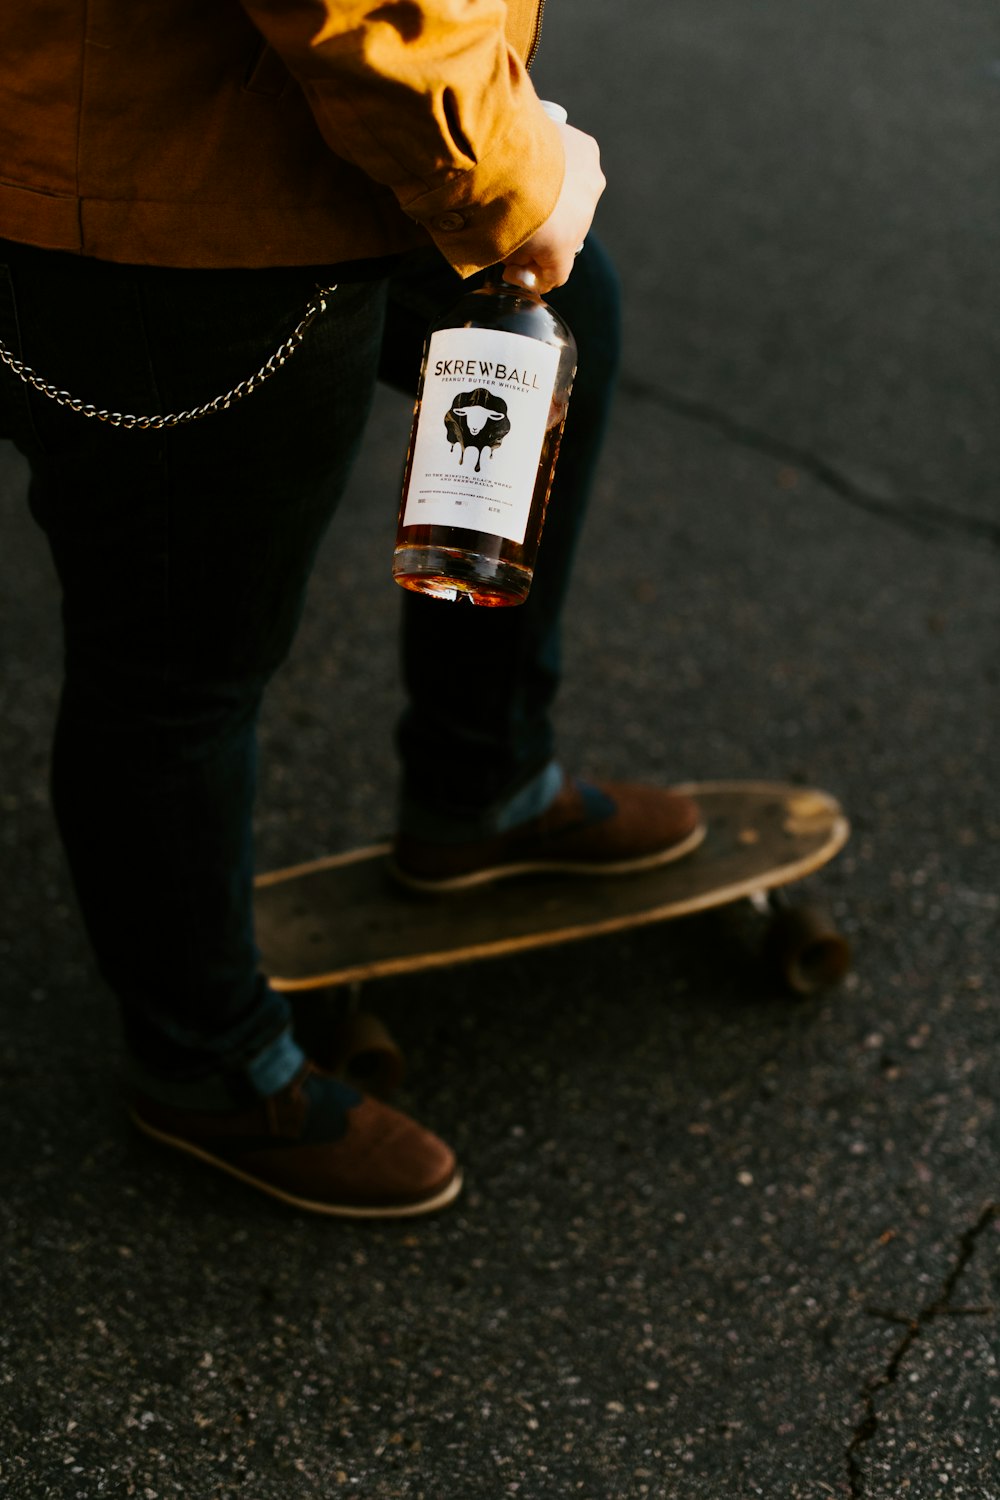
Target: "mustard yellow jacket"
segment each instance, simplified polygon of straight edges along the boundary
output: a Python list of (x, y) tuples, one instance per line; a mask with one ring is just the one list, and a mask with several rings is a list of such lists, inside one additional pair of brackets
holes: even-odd
[(177, 0), (12, 0), (0, 5), (0, 237), (115, 261), (186, 267), (297, 265), (378, 256), (432, 240), (465, 276), (515, 250), (548, 217), (562, 184), (563, 154), (557, 131), (541, 110), (526, 71), (538, 41), (540, 0)]

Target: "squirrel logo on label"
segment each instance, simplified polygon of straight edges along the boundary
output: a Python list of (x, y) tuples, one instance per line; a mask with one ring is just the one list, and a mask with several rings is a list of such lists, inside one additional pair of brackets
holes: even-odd
[(443, 420), (452, 452), (457, 444), (461, 449), (459, 463), (464, 464), (465, 449), (474, 447), (477, 451), (475, 471), (479, 473), (483, 448), (489, 448), (491, 455), (511, 429), (506, 402), (480, 386), (472, 391), (458, 394)]

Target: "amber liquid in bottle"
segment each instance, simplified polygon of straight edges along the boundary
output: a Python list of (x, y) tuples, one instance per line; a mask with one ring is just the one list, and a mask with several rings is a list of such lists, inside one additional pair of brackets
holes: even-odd
[(529, 285), (512, 285), (497, 274), (482, 288), (468, 295), (429, 331), (414, 414), (392, 572), (403, 587), (446, 600), (465, 600), (488, 607), (522, 603), (530, 586), (575, 371), (576, 346), (569, 328)]

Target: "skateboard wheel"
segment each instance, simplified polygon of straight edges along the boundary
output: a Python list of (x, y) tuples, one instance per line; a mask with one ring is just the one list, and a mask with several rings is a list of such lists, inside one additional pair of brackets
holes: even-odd
[(340, 1040), (341, 1054), (341, 1071), (346, 1080), (367, 1092), (383, 1097), (392, 1093), (400, 1086), (405, 1075), (405, 1061), (401, 1050), (381, 1020), (369, 1013), (359, 1012), (347, 1020)]
[(808, 906), (788, 906), (778, 910), (772, 917), (766, 939), (766, 951), (787, 984), (796, 994), (809, 995), (840, 982), (850, 970), (852, 959), (850, 944), (838, 930), (829, 915), (819, 908)]

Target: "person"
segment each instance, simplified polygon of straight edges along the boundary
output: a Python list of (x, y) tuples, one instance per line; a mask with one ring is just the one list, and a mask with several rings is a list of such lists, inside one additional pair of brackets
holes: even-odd
[(613, 387), (618, 331), (616, 274), (589, 230), (604, 184), (596, 141), (545, 116), (527, 73), (540, 22), (534, 0), (226, 0), (206, 8), (168, 0), (53, 0), (46, 8), (6, 6), (0, 19), (0, 360), (0, 430), (29, 460), (29, 508), (48, 539), (62, 591), (66, 666), (52, 753), (53, 804), (90, 942), (122, 1013), (133, 1121), (147, 1134), (296, 1206), (332, 1215), (387, 1217), (429, 1212), (454, 1200), (462, 1180), (452, 1150), (409, 1117), (316, 1066), (297, 1042), (287, 1004), (258, 971), (252, 921), (255, 724), (264, 687), (291, 647), (313, 559), (351, 467), (378, 379), (414, 389), (424, 328), (472, 277), (503, 263), (530, 268), (577, 335), (579, 372), (533, 589), (522, 607), (481, 611), (402, 594), (407, 709), (398, 733), (402, 772), (396, 863), (403, 877), (442, 889), (536, 867), (629, 869), (682, 854), (701, 837), (697, 807), (667, 789), (589, 786), (563, 774), (555, 755), (550, 713), (558, 681), (560, 612)]

